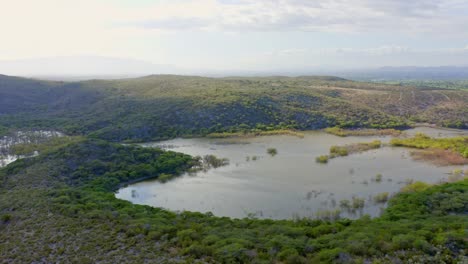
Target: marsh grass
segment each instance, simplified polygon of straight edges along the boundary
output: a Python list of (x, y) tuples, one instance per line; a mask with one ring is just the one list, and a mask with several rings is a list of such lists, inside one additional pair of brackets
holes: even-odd
[(285, 129), (277, 129), (265, 131), (253, 129), (252, 130), (248, 130), (237, 132), (217, 132), (208, 134), (207, 137), (212, 138), (243, 138), (262, 136), (283, 135), (296, 136), (294, 137), (302, 138), (304, 137), (304, 133), (298, 132), (300, 131)]
[(383, 175), (379, 173), (379, 174), (376, 175), (375, 178), (371, 179), (374, 181), (378, 183), (382, 182)]
[(388, 201), (389, 197), (389, 193), (387, 192), (383, 192), (378, 194), (373, 197), (373, 201), (376, 203), (386, 203)]
[(373, 140), (375, 141), (364, 143), (358, 143), (350, 144), (342, 146), (337, 146), (335, 145), (330, 147), (329, 154), (328, 156), (324, 155), (320, 156), (316, 158), (316, 161), (320, 163), (327, 163), (323, 161), (326, 159), (324, 158), (325, 156), (328, 158), (327, 161), (328, 163), (328, 159), (334, 159), (332, 158), (347, 156), (354, 153), (358, 153), (374, 149), (379, 149), (382, 145), (381, 141), (377, 140)]
[(322, 155), (317, 157), (316, 158), (316, 162), (324, 164), (328, 163), (329, 157), (328, 155)]
[(268, 147), (267, 152), (270, 156), (274, 156), (278, 154), (276, 153), (278, 153), (276, 148), (269, 148)]
[(342, 137), (353, 136), (398, 136), (402, 134), (402, 130), (390, 129), (345, 129), (337, 127), (329, 127), (331, 128), (326, 128), (324, 131), (330, 134), (331, 134)]
[(413, 159), (418, 160), (426, 161), (440, 166), (468, 164), (468, 137), (437, 138), (433, 138), (421, 133), (417, 133), (413, 138), (396, 138), (391, 140), (390, 143), (393, 146), (415, 148), (420, 150), (416, 151), (412, 151), (411, 155)]
[(451, 150), (437, 149), (427, 149), (423, 150), (410, 151), (410, 154), (413, 159), (419, 161), (423, 161), (431, 163), (435, 165), (442, 166), (459, 165), (463, 165), (468, 164), (468, 158), (463, 157), (462, 155)]

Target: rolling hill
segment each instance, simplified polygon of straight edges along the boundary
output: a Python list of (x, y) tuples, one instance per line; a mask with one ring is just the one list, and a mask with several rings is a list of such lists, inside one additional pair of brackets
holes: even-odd
[(352, 81), (340, 78), (327, 76), (273, 77), (245, 77), (213, 78), (190, 76), (154, 75), (138, 78), (114, 80), (94, 80), (75, 82), (62, 82), (28, 79), (1, 75), (0, 80), (0, 125), (4, 130), (20, 128), (37, 129), (57, 129), (69, 134), (87, 135), (113, 141), (131, 140), (140, 141), (181, 136), (205, 135), (214, 132), (233, 132), (256, 129), (267, 130), (283, 128), (304, 129), (317, 129), (334, 126), (353, 128), (367, 127), (378, 128), (404, 128), (414, 122), (428, 122), (443, 126), (468, 128), (468, 91), (431, 88), (424, 89), (408, 86), (390, 85)]

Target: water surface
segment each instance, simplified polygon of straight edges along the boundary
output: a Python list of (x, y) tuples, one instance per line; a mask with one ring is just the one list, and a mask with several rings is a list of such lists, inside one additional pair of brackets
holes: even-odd
[[(116, 196), (134, 203), (150, 205), (177, 211), (183, 210), (205, 212), (211, 212), (215, 215), (239, 218), (253, 216), (260, 218), (289, 219), (295, 217), (316, 217), (324, 212), (340, 209), (340, 217), (356, 218), (364, 214), (378, 216), (385, 204), (373, 202), (373, 196), (383, 192), (395, 193), (410, 180), (436, 183), (448, 177), (448, 173), (454, 169), (464, 167), (438, 167), (424, 162), (414, 161), (410, 158), (408, 149), (388, 147), (330, 160), (328, 164), (317, 164), (314, 157), (328, 153), (330, 146), (369, 141), (376, 139), (388, 142), (391, 137), (339, 137), (320, 132), (306, 132), (304, 138), (283, 135), (248, 138), (226, 139), (210, 139), (206, 138), (186, 139), (176, 139), (160, 142), (142, 144), (148, 147), (159, 147), (192, 155), (201, 155), (212, 154), (230, 160), (230, 165), (191, 175), (186, 174), (166, 183), (161, 183), (155, 180), (136, 183), (119, 190)], [(467, 134), (466, 130), (443, 130), (423, 127), (406, 131), (410, 135), (422, 132), (434, 137), (443, 137)], [(353, 196), (365, 199), (365, 206), (361, 210), (349, 211), (339, 207), (340, 200), (351, 200)], [(276, 148), (279, 153), (275, 156), (268, 155), (266, 149), (272, 147)], [(375, 182), (376, 174), (382, 174), (382, 182)], [(258, 157), (254, 162), (253, 157)]]

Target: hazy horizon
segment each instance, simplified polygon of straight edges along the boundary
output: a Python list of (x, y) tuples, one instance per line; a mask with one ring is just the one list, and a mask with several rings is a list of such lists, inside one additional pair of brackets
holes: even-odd
[(42, 1), (22, 0), (12, 2), (0, 0), (4, 11), (0, 17), (2, 40), (0, 47), (0, 73), (24, 76), (53, 75), (109, 75), (182, 74), (217, 75), (248, 74), (315, 74), (355, 70), (376, 69), (383, 67), (409, 67), (468, 66), (468, 3), (457, 0), (404, 1), (328, 0), (317, 2), (298, 0), (255, 1), (247, 0), (186, 0), (168, 1), (164, 0), (70, 1), (46, 0)]

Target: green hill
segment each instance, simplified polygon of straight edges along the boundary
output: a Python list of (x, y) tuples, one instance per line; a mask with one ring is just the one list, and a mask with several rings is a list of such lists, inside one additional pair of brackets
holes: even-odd
[(309, 76), (295, 77), (250, 77), (211, 78), (190, 76), (154, 75), (140, 78), (117, 80), (94, 80), (79, 82), (55, 82), (0, 76), (0, 127), (15, 128), (42, 128), (62, 130), (66, 133), (86, 135), (114, 141), (131, 140), (149, 140), (186, 135), (204, 135), (214, 132), (233, 132), (256, 129), (263, 130), (290, 128), (303, 130), (337, 126), (352, 128), (362, 127), (383, 128), (405, 128), (412, 122), (428, 122), (451, 127), (468, 128), (468, 91), (440, 89), (422, 89), (392, 85), (358, 82), (328, 76), (314, 77)]

